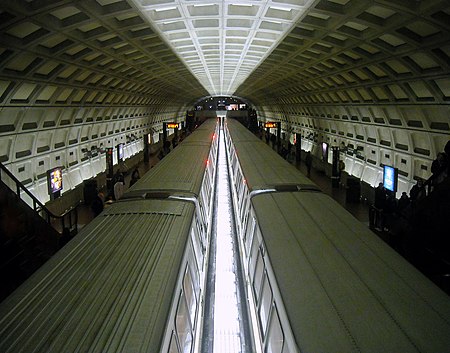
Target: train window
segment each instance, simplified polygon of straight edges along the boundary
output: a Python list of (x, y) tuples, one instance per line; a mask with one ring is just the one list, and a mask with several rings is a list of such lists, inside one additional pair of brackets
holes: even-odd
[(254, 282), (253, 281), (253, 275), (255, 271), (256, 259), (258, 256), (258, 246), (257, 237), (253, 236), (252, 247), (251, 251), (250, 249), (250, 254), (248, 262), (248, 274), (250, 278), (250, 281)]
[(195, 218), (196, 223), (197, 227), (196, 226), (198, 235), (200, 242), (202, 246), (202, 254), (203, 252), (204, 246), (206, 242), (205, 235), (203, 231), (203, 227), (201, 221), (199, 217), (201, 217), (201, 209), (199, 213)]
[(242, 185), (242, 179), (241, 175), (238, 170), (236, 173), (235, 182), (235, 189), (238, 194), (240, 193), (241, 183)]
[(196, 299), (194, 293), (193, 285), (191, 276), (189, 268), (186, 268), (185, 277), (184, 275), (183, 283), (183, 287), (187, 305), (190, 315), (192, 328), (194, 326), (196, 311)]
[(252, 239), (253, 239), (254, 233), (256, 226), (256, 221), (255, 217), (251, 217), (251, 219), (247, 224), (247, 228), (244, 235), (245, 249), (247, 257), (249, 257), (249, 253)]
[(177, 310), (176, 321), (176, 328), (179, 344), (181, 349), (181, 353), (190, 353), (192, 345), (193, 338), (190, 323), (189, 315), (184, 294), (180, 294)]
[(197, 261), (198, 267), (201, 269), (203, 266), (203, 258), (202, 245), (200, 237), (197, 227), (193, 224), (192, 228), (191, 229), (191, 237), (193, 245), (194, 253), (194, 255)]
[(265, 337), (270, 310), (272, 302), (272, 291), (266, 272), (264, 276), (262, 292), (261, 300), (259, 310), (259, 317), (261, 326), (261, 330), (263, 337)]
[(284, 336), (277, 310), (275, 304), (272, 310), (272, 315), (271, 315), (266, 344), (265, 353), (288, 353), (286, 349), (283, 351), (284, 340)]
[(258, 251), (258, 247), (257, 236), (254, 236), (253, 239), (252, 245), (249, 262), (248, 273), (251, 281), (253, 281), (253, 277), (256, 264), (257, 257), (259, 252)]
[(264, 268), (264, 264), (262, 256), (260, 252), (258, 252), (258, 256), (256, 266), (254, 278), (253, 283), (253, 287), (256, 300), (258, 303), (260, 296), (260, 291), (263, 273)]
[(210, 185), (210, 181), (211, 179), (208, 173), (205, 173), (204, 178), (202, 185), (202, 189), (206, 189), (205, 191), (208, 193)]
[(169, 348), (168, 353), (179, 353), (179, 350), (178, 345), (176, 341), (176, 337), (173, 331), (172, 334)]
[(232, 153), (232, 160), (231, 162), (233, 171), (237, 172), (237, 156), (234, 150)]
[(248, 214), (248, 202), (249, 198), (248, 197), (248, 193), (247, 189), (245, 185), (243, 185), (243, 197), (242, 195), (243, 200), (241, 210), (241, 218), (242, 224), (246, 225), (245, 224)]
[(201, 213), (203, 214), (202, 215), (203, 219), (208, 219), (209, 211), (209, 202), (210, 198), (208, 195), (208, 189), (205, 184), (204, 184), (202, 188), (201, 189), (201, 196), (199, 202), (200, 205), (204, 205), (203, 206), (201, 209), (205, 211)]
[[(208, 210), (209, 210), (211, 205), (212, 205), (212, 199), (213, 201), (212, 194), (212, 187), (209, 183), (206, 187), (206, 191), (207, 199), (208, 202), (205, 204), (208, 206)], [(210, 211), (208, 211), (208, 216), (209, 218)]]
[[(197, 300), (198, 300), (200, 288), (200, 284), (199, 279), (200, 278), (198, 264), (197, 266), (197, 262), (192, 259), (191, 259), (188, 264), (191, 271), (192, 282), (196, 299)], [(193, 257), (197, 255), (193, 252), (192, 251)]]

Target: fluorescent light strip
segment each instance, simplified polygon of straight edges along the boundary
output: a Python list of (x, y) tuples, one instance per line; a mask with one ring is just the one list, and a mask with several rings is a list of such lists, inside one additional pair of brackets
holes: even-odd
[(153, 10), (156, 12), (161, 12), (166, 11), (175, 10), (178, 8), (176, 7), (167, 7), (165, 8), (157, 8)]

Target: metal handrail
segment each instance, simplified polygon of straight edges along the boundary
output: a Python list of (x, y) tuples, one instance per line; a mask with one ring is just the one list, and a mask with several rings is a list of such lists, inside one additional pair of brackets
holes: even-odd
[[(73, 230), (77, 232), (78, 211), (77, 210), (79, 204), (72, 206), (63, 213), (61, 215), (57, 215), (52, 212), (33, 195), (11, 172), (0, 162), (0, 181), (2, 181), (2, 172), (6, 174), (15, 184), (16, 190), (12, 190), (21, 200), (21, 190), (32, 200), (33, 206), (33, 210), (39, 214), (50, 226), (54, 227), (51, 221), (53, 219), (60, 220), (61, 224), (61, 232), (66, 228), (66, 224), (65, 220), (68, 216), (69, 222), (68, 226), (69, 230)], [(74, 214), (76, 218), (72, 219), (72, 214)], [(44, 216), (40, 213), (43, 212)], [(60, 233), (57, 229), (55, 229)]]

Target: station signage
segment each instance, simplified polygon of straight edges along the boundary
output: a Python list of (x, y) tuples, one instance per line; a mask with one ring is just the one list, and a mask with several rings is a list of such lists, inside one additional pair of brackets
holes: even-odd
[(267, 122), (264, 124), (265, 128), (277, 128), (277, 123), (275, 122)]
[(179, 123), (167, 123), (167, 128), (170, 129), (178, 129), (179, 127)]

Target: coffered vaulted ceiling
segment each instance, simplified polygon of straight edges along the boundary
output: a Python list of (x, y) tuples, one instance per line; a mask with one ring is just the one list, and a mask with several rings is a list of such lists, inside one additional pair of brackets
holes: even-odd
[[(205, 97), (220, 95), (234, 95), (245, 99), (254, 105), (261, 119), (277, 119), (315, 139), (355, 146), (366, 166), (374, 170), (370, 182), (376, 182), (376, 170), (383, 163), (399, 165), (405, 178), (428, 177), (431, 161), (450, 137), (450, 0), (79, 0), (1, 0), (0, 6), (0, 160), (24, 175), (19, 178), (27, 181), (40, 180), (45, 171), (56, 163), (75, 168), (86, 161), (86, 150), (127, 141), (131, 143), (148, 132), (157, 133), (163, 120), (182, 119), (193, 103)], [(361, 168), (354, 174), (360, 177), (363, 173)]]
[(209, 95), (238, 95), (259, 101), (276, 97), (287, 100), (292, 95), (309, 102), (357, 102), (371, 100), (430, 100), (447, 101), (449, 96), (449, 2), (436, 0), (419, 1), (411, 0), (374, 1), (368, 0), (288, 0), (218, 1), (196, 0), (90, 0), (71, 1), (24, 0), (4, 0), (1, 4), (1, 22), (0, 91), (2, 103), (8, 102), (114, 103), (150, 104), (159, 100), (166, 101), (187, 102)]

